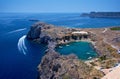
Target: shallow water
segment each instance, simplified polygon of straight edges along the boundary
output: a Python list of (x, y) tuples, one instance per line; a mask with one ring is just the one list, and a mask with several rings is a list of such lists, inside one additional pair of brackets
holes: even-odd
[(68, 55), (72, 53), (78, 56), (79, 59), (84, 60), (88, 60), (96, 57), (97, 55), (97, 53), (92, 46), (91, 43), (85, 42), (74, 42), (67, 44), (58, 46), (56, 49), (56, 51), (60, 53), (60, 54), (67, 55)]

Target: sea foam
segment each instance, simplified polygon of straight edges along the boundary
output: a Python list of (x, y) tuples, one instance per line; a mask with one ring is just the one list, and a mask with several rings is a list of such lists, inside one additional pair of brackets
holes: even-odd
[(26, 55), (27, 49), (26, 44), (25, 46), (26, 35), (25, 35), (21, 37), (18, 42), (18, 50), (24, 54), (25, 55)]

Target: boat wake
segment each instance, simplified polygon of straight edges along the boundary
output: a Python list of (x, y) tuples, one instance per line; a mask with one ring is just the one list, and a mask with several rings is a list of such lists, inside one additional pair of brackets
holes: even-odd
[(26, 35), (25, 35), (21, 37), (18, 42), (18, 50), (25, 55), (26, 55), (27, 49), (26, 44), (25, 46)]
[(28, 29), (26, 28), (22, 28), (24, 29), (18, 29), (7, 33), (9, 34), (22, 31)]

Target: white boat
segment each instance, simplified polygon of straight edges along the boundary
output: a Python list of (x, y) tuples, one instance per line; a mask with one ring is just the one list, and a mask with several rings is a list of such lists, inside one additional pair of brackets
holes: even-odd
[(92, 57), (87, 58), (90, 59), (92, 59)]
[(87, 52), (87, 54), (90, 54), (90, 52)]
[(71, 45), (67, 45), (65, 46), (69, 46)]
[(59, 48), (62, 48), (62, 46), (59, 46)]
[(120, 48), (118, 51), (119, 55), (120, 53)]

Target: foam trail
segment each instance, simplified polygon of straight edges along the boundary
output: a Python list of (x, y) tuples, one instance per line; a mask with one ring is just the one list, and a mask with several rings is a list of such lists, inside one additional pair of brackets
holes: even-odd
[(28, 29), (26, 28), (22, 28), (24, 29), (18, 29), (7, 33), (13, 33), (22, 31)]
[(26, 35), (25, 35), (21, 37), (18, 42), (18, 50), (24, 54), (25, 55), (26, 55), (27, 49), (26, 45), (25, 44)]

